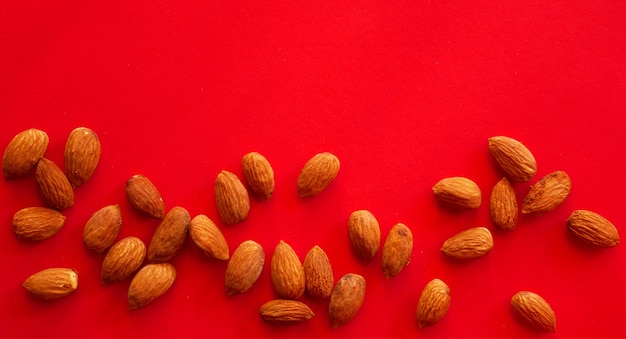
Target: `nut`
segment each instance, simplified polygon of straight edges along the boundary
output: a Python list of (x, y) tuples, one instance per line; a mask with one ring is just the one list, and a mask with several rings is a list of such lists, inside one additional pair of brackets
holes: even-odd
[(537, 164), (535, 158), (528, 148), (518, 141), (512, 138), (504, 136), (495, 136), (488, 139), (489, 148), (490, 152), (507, 178), (513, 181), (520, 182), (527, 182), (537, 173)]
[(553, 210), (564, 202), (570, 193), (571, 187), (571, 182), (569, 176), (563, 171), (556, 171), (545, 176), (533, 185), (531, 187), (529, 192), (525, 198), (522, 205), (522, 214), (531, 214), (535, 215), (545, 213)]
[(206, 215), (200, 214), (192, 219), (189, 226), (189, 232), (191, 237), (194, 242), (207, 256), (220, 260), (229, 260), (229, 247), (223, 234), (211, 219), (209, 219)]
[(309, 159), (301, 170), (297, 181), (298, 195), (302, 198), (311, 197), (320, 193), (334, 180), (338, 173), (340, 168), (340, 164), (339, 160), (334, 154), (327, 152), (315, 154), (310, 160)]
[(162, 263), (170, 260), (180, 251), (187, 235), (190, 221), (190, 216), (187, 210), (181, 207), (173, 207), (163, 219), (155, 231), (148, 247), (147, 256), (149, 261), (153, 263)]
[(481, 193), (480, 189), (476, 183), (469, 179), (464, 177), (449, 177), (441, 180), (432, 187), (433, 191), (436, 198), (448, 205), (460, 208), (477, 209), (481, 204)]
[(337, 283), (334, 288), (330, 298), (329, 309), (329, 318), (331, 326), (334, 329), (344, 325), (355, 317), (363, 303), (366, 289), (366, 281), (361, 275), (350, 273), (348, 273), (341, 278)]
[(166, 293), (172, 286), (176, 278), (176, 271), (173, 265), (166, 263), (159, 263), (157, 264), (148, 264), (138, 271), (130, 284), (128, 292), (128, 298), (129, 308), (132, 310), (144, 307)]
[(291, 325), (303, 322), (309, 320), (315, 316), (314, 312), (304, 303), (294, 300), (286, 300), (278, 299), (269, 301), (262, 305), (259, 312), (261, 318), (266, 322), (275, 325)]
[(586, 210), (577, 210), (572, 212), (567, 221), (567, 225), (570, 232), (577, 238), (590, 245), (601, 247), (613, 247), (618, 245), (620, 240), (617, 228), (606, 218), (594, 212)]
[(303, 267), (297, 255), (291, 246), (282, 240), (276, 247), (271, 260), (271, 278), (274, 289), (279, 297), (285, 299), (298, 299), (304, 293), (305, 287), (305, 275)]
[(329, 298), (332, 292), (334, 281), (332, 267), (328, 257), (320, 246), (315, 245), (306, 255), (303, 266), (305, 275), (305, 284), (307, 293), (312, 297), (317, 298)]
[(27, 207), (16, 212), (13, 218), (13, 230), (16, 236), (21, 239), (35, 241), (40, 241), (51, 237), (57, 233), (64, 225), (66, 217), (56, 210), (44, 207)]
[(243, 221), (248, 215), (250, 208), (250, 203), (247, 190), (236, 175), (230, 172), (223, 170), (217, 176), (215, 182), (215, 197), (218, 211), (223, 222), (229, 225), (235, 224)]
[(489, 253), (493, 247), (493, 238), (489, 230), (484, 227), (475, 227), (460, 232), (445, 241), (441, 249), (442, 252), (449, 257), (461, 260), (468, 260), (481, 257)]
[(519, 215), (517, 200), (513, 186), (506, 177), (503, 177), (492, 189), (490, 201), (490, 212), (492, 220), (497, 227), (504, 230), (514, 230), (518, 221), (518, 213)]
[(32, 275), (23, 283), (23, 287), (31, 294), (39, 298), (48, 300), (61, 298), (71, 294), (77, 289), (78, 283), (78, 274), (75, 270), (68, 268), (47, 268)]
[(41, 157), (43, 157), (49, 143), (48, 135), (42, 130), (32, 128), (23, 131), (14, 136), (7, 146), (4, 153), (2, 161), (2, 169), (5, 180), (10, 180), (25, 176), (37, 163)]
[(268, 160), (264, 156), (257, 152), (250, 152), (243, 156), (242, 161), (242, 168), (244, 177), (253, 197), (258, 200), (263, 201), (269, 200), (273, 192), (275, 183), (274, 180), (274, 172)]
[(544, 298), (535, 293), (527, 291), (521, 291), (514, 295), (511, 300), (511, 305), (515, 313), (526, 325), (538, 330), (549, 332), (556, 332), (556, 317), (554, 312), (551, 307)]
[(74, 191), (66, 176), (56, 164), (50, 160), (42, 157), (37, 164), (36, 173), (36, 181), (39, 193), (45, 205), (56, 210), (62, 210), (71, 207), (74, 203)]
[(122, 215), (119, 205), (110, 205), (102, 208), (93, 214), (87, 222), (84, 228), (83, 237), (83, 243), (87, 249), (95, 253), (102, 253), (112, 246), (118, 236), (122, 223)]
[(413, 245), (413, 236), (411, 230), (404, 224), (398, 222), (390, 231), (383, 247), (382, 256), (382, 266), (384, 274), (388, 279), (395, 276), (405, 267), (409, 264), (412, 253)]
[(146, 176), (139, 174), (133, 176), (127, 181), (125, 190), (127, 198), (132, 207), (143, 214), (156, 219), (162, 219), (165, 215), (165, 205), (160, 193), (156, 187)]
[(233, 253), (228, 263), (225, 274), (225, 284), (227, 296), (242, 293), (250, 289), (258, 279), (262, 271), (265, 259), (265, 255), (263, 249), (259, 244), (252, 240), (246, 240), (240, 244), (238, 248)]
[(380, 246), (380, 229), (378, 221), (370, 211), (366, 210), (359, 210), (351, 213), (348, 223), (349, 237), (354, 251), (359, 258), (364, 261), (370, 261), (376, 254)]
[(103, 284), (112, 284), (123, 280), (129, 277), (139, 269), (144, 260), (146, 253), (146, 248), (143, 242), (137, 237), (130, 236), (120, 240), (111, 247), (103, 261), (101, 273), (102, 281)]
[(440, 321), (446, 314), (449, 308), (451, 300), (450, 289), (441, 279), (433, 279), (423, 289), (419, 299), (416, 312), (418, 325), (421, 328), (432, 325)]
[(100, 142), (96, 133), (90, 129), (85, 127), (80, 127), (73, 130), (68, 137), (65, 148), (65, 173), (72, 187), (75, 188), (81, 185), (91, 178), (97, 167), (100, 158), (101, 150)]

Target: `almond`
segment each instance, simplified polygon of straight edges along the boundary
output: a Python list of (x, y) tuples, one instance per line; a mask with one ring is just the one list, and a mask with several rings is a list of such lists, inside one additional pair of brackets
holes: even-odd
[(507, 178), (513, 181), (520, 182), (527, 182), (537, 173), (537, 164), (535, 158), (528, 148), (518, 141), (512, 138), (504, 136), (495, 136), (488, 139), (489, 149), (491, 154)]
[(132, 207), (138, 211), (150, 217), (157, 219), (162, 219), (165, 215), (165, 205), (160, 193), (156, 187), (145, 175), (138, 174), (131, 177), (126, 184), (126, 192), (127, 198)]
[(51, 237), (57, 233), (64, 225), (66, 218), (59, 212), (50, 208), (40, 207), (27, 207), (16, 212), (13, 218), (13, 230), (16, 236), (21, 239), (35, 241), (40, 241)]
[(6, 181), (22, 177), (29, 173), (41, 157), (43, 157), (49, 143), (48, 135), (42, 130), (32, 128), (23, 131), (14, 136), (7, 146), (3, 155), (2, 164), (3, 175)]
[(73, 130), (68, 137), (65, 148), (65, 173), (72, 187), (75, 188), (81, 185), (91, 178), (97, 167), (100, 157), (101, 151), (101, 147), (99, 139), (96, 133), (90, 129), (85, 127), (80, 127)]
[(514, 230), (517, 224), (519, 211), (515, 192), (513, 186), (505, 176), (495, 184), (492, 190), (490, 201), (490, 212), (492, 220), (496, 226), (504, 230)]
[(468, 260), (481, 257), (489, 253), (493, 247), (493, 239), (489, 230), (484, 227), (475, 227), (460, 232), (452, 237), (445, 241), (441, 249), (444, 254), (452, 258), (462, 260)]
[(276, 247), (271, 260), (271, 278), (274, 289), (279, 297), (285, 299), (297, 299), (303, 295), (305, 288), (305, 276), (303, 267), (296, 253), (290, 245), (281, 240)]
[(300, 172), (297, 182), (298, 193), (301, 198), (311, 197), (316, 195), (323, 191), (335, 178), (339, 172), (340, 166), (339, 160), (334, 154), (327, 152), (315, 154), (310, 160), (308, 160)]
[(556, 332), (556, 317), (554, 312), (551, 307), (544, 298), (535, 293), (527, 291), (521, 291), (514, 295), (511, 300), (511, 305), (515, 313), (526, 325), (538, 330), (549, 332)]
[(128, 291), (128, 301), (130, 310), (141, 308), (147, 305), (166, 293), (172, 286), (176, 278), (176, 271), (173, 265), (166, 263), (159, 263), (157, 264), (148, 264), (139, 270), (131, 282)]
[(278, 299), (269, 301), (262, 305), (259, 312), (261, 318), (266, 322), (275, 325), (291, 325), (303, 322), (309, 320), (315, 316), (314, 312), (304, 303), (294, 300), (286, 300)]
[(215, 182), (215, 193), (217, 208), (223, 222), (229, 225), (235, 224), (244, 221), (248, 215), (250, 208), (250, 203), (247, 190), (236, 175), (230, 172), (223, 170), (217, 176)]
[(260, 276), (262, 271), (265, 259), (265, 255), (263, 249), (259, 244), (252, 240), (246, 240), (239, 245), (232, 255), (228, 263), (225, 274), (225, 284), (227, 296), (242, 293), (250, 289)]
[(384, 274), (388, 279), (395, 276), (405, 267), (409, 264), (412, 253), (413, 245), (413, 236), (411, 231), (405, 224), (399, 223), (392, 227), (383, 247), (382, 256), (382, 266)]
[(364, 300), (366, 288), (366, 281), (361, 275), (350, 273), (348, 273), (341, 278), (337, 283), (334, 288), (330, 298), (329, 309), (329, 318), (331, 326), (334, 329), (346, 324), (356, 316)]
[(190, 216), (187, 210), (181, 207), (173, 207), (167, 214), (160, 223), (153, 235), (148, 247), (147, 256), (149, 261), (153, 263), (162, 263), (168, 261), (174, 257), (181, 249), (188, 232), (190, 221)]
[(433, 186), (433, 191), (436, 198), (445, 203), (452, 206), (462, 208), (477, 209), (481, 204), (481, 193), (480, 189), (476, 183), (469, 179), (464, 177), (449, 177), (441, 180)]
[(50, 160), (42, 157), (37, 164), (36, 173), (36, 181), (39, 193), (45, 205), (56, 210), (62, 210), (71, 207), (74, 203), (74, 192), (66, 176), (56, 164)]
[(358, 258), (366, 262), (371, 260), (376, 254), (380, 245), (380, 229), (378, 221), (370, 211), (366, 210), (359, 210), (351, 213), (348, 223), (349, 236), (352, 246), (352, 247)]
[(531, 187), (529, 192), (525, 198), (522, 205), (522, 214), (532, 214), (536, 215), (551, 211), (563, 203), (570, 194), (571, 186), (571, 182), (569, 176), (563, 171), (556, 171), (545, 176), (533, 185)]
[(58, 299), (66, 296), (72, 293), (77, 289), (78, 283), (78, 274), (75, 270), (68, 268), (48, 268), (31, 275), (23, 284), (24, 288), (30, 293), (42, 299), (50, 300), (51, 299)]
[(416, 312), (418, 325), (421, 328), (432, 325), (440, 321), (446, 314), (449, 308), (451, 300), (450, 289), (441, 279), (433, 279), (423, 289), (419, 299)]
[(145, 258), (146, 252), (145, 244), (137, 237), (130, 236), (120, 240), (111, 247), (103, 261), (101, 273), (102, 281), (103, 284), (109, 284), (121, 281), (129, 277), (139, 269)]
[(577, 238), (588, 244), (599, 247), (613, 247), (618, 245), (620, 240), (617, 228), (608, 220), (604, 217), (594, 212), (586, 210), (574, 210), (567, 220), (567, 225), (570, 232)]
[(229, 247), (223, 234), (211, 219), (209, 219), (206, 215), (200, 214), (192, 219), (189, 226), (189, 232), (191, 237), (194, 242), (207, 256), (220, 260), (229, 260)]
[(275, 183), (274, 180), (274, 172), (268, 160), (264, 156), (257, 152), (250, 152), (243, 156), (242, 163), (243, 174), (247, 184), (253, 197), (258, 200), (263, 201), (269, 200), (273, 192)]
[(93, 214), (87, 222), (84, 229), (83, 236), (83, 243), (87, 249), (95, 253), (102, 253), (112, 246), (118, 236), (122, 222), (121, 210), (119, 205), (110, 205), (102, 208)]
[(303, 266), (305, 275), (305, 284), (307, 293), (312, 297), (317, 298), (329, 298), (332, 292), (334, 281), (332, 267), (328, 257), (322, 248), (316, 245), (306, 255)]

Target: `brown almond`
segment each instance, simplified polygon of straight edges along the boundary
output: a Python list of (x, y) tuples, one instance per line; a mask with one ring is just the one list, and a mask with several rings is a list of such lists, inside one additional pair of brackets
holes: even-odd
[(556, 171), (545, 176), (533, 185), (531, 187), (529, 192), (525, 198), (522, 205), (522, 214), (531, 214), (535, 215), (545, 213), (553, 210), (563, 203), (570, 194), (571, 186), (571, 182), (569, 177), (565, 171)]
[(32, 128), (23, 131), (14, 136), (7, 146), (4, 153), (2, 161), (2, 169), (5, 180), (10, 180), (22, 177), (29, 173), (41, 157), (43, 157), (49, 143), (48, 135), (42, 130)]
[(419, 299), (416, 312), (418, 325), (421, 328), (432, 325), (440, 321), (446, 314), (449, 308), (451, 300), (450, 289), (441, 279), (432, 279), (423, 289)]
[(66, 143), (64, 156), (65, 160), (65, 173), (72, 187), (75, 188), (81, 185), (91, 178), (98, 165), (101, 153), (101, 147), (99, 139), (96, 133), (92, 130), (86, 127), (80, 127), (73, 130), (70, 134)]
[(358, 210), (351, 213), (348, 223), (349, 237), (354, 251), (359, 259), (368, 262), (376, 255), (380, 246), (380, 236), (381, 238), (379, 223), (373, 214), (367, 210)]
[(448, 205), (460, 208), (477, 209), (481, 204), (481, 193), (480, 189), (476, 183), (469, 179), (464, 177), (449, 177), (441, 180), (432, 187), (433, 191), (436, 198)]
[(48, 300), (57, 299), (64, 297), (74, 292), (78, 286), (78, 274), (75, 270), (68, 268), (47, 268), (32, 275), (23, 283), (23, 287), (31, 294), (40, 298)]
[(83, 243), (87, 249), (95, 253), (102, 253), (112, 246), (118, 236), (122, 222), (122, 215), (119, 205), (108, 205), (95, 212), (86, 223), (83, 234)]
[(36, 181), (39, 193), (45, 205), (56, 210), (62, 210), (71, 207), (74, 203), (74, 192), (66, 176), (56, 164), (50, 160), (42, 157), (37, 164), (36, 173)]
[(130, 310), (141, 308), (147, 305), (166, 293), (171, 287), (176, 279), (176, 271), (173, 265), (166, 263), (159, 263), (157, 264), (148, 264), (139, 270), (131, 282), (128, 292), (128, 301)]
[(516, 194), (512, 185), (506, 177), (503, 177), (492, 189), (490, 201), (490, 212), (492, 220), (497, 227), (504, 230), (514, 230), (518, 222), (519, 211)]
[(206, 215), (200, 214), (192, 219), (189, 226), (189, 232), (191, 237), (194, 242), (207, 256), (220, 260), (229, 260), (229, 247), (223, 234), (211, 219), (209, 219)]
[(330, 298), (329, 309), (329, 318), (331, 326), (334, 329), (346, 324), (354, 318), (358, 312), (364, 300), (366, 288), (366, 281), (361, 275), (350, 273), (348, 273), (341, 278), (337, 283), (334, 288)]
[(468, 260), (481, 257), (489, 253), (493, 247), (493, 238), (489, 230), (484, 227), (475, 227), (460, 232), (445, 241), (440, 251), (451, 258), (462, 260)]
[(413, 236), (411, 231), (404, 223), (397, 223), (390, 231), (383, 246), (382, 257), (382, 265), (383, 271), (387, 279), (394, 277), (409, 264), (412, 253), (413, 245)]
[(330, 298), (334, 284), (334, 280), (332, 268), (328, 257), (322, 248), (316, 245), (306, 255), (303, 266), (306, 280), (305, 284), (307, 293), (312, 297), (317, 298)]
[(322, 192), (336, 177), (340, 168), (340, 161), (334, 154), (327, 152), (323, 152), (315, 155), (310, 159), (306, 163), (301, 170), (297, 182), (298, 193), (300, 198), (312, 197)]
[(535, 329), (547, 332), (556, 332), (556, 317), (554, 311), (545, 299), (535, 293), (527, 291), (521, 291), (514, 295), (511, 300), (511, 305), (516, 315), (528, 326)]
[(252, 240), (246, 240), (240, 244), (232, 254), (227, 266), (225, 274), (225, 284), (227, 296), (231, 296), (235, 294), (243, 293), (250, 289), (259, 278), (263, 268), (265, 259), (265, 254), (261, 245)]
[(303, 267), (296, 253), (290, 245), (281, 240), (276, 247), (271, 260), (271, 278), (274, 289), (279, 297), (285, 299), (297, 299), (303, 295), (305, 288), (305, 276)]
[(495, 136), (488, 139), (489, 149), (491, 154), (494, 158), (506, 177), (512, 181), (521, 182), (527, 182), (537, 173), (537, 164), (533, 155), (527, 147), (520, 142), (512, 138), (504, 136)]
[(144, 243), (137, 237), (130, 236), (122, 239), (113, 245), (108, 252), (103, 261), (101, 273), (102, 284), (112, 284), (123, 280), (129, 277), (139, 269), (145, 258), (146, 254), (146, 248)]
[(127, 198), (132, 207), (143, 214), (156, 219), (162, 219), (165, 215), (165, 205), (160, 193), (156, 187), (146, 176), (139, 174), (133, 176), (127, 181), (125, 190)]
[(246, 219), (250, 209), (250, 202), (248, 193), (245, 187), (236, 175), (230, 172), (223, 170), (217, 176), (215, 182), (215, 197), (218, 211), (223, 222), (229, 225), (236, 224)]
[(257, 152), (251, 152), (244, 155), (242, 159), (242, 165), (243, 175), (253, 197), (258, 200), (263, 201), (269, 200), (274, 190), (275, 181), (274, 180), (274, 172), (268, 160), (264, 156)]
[(64, 225), (66, 217), (56, 210), (44, 207), (27, 207), (16, 212), (13, 218), (13, 230), (16, 236), (21, 239), (35, 241), (40, 241), (51, 237), (57, 233)]
[(295, 300), (288, 300), (278, 299), (269, 301), (262, 305), (259, 312), (261, 318), (266, 322), (275, 325), (291, 325), (304, 322), (311, 319), (315, 316), (314, 312), (305, 304)]
[(190, 215), (186, 209), (177, 206), (170, 210), (157, 227), (151, 239), (147, 252), (148, 260), (152, 263), (162, 263), (168, 261), (174, 257), (181, 249), (188, 232), (190, 221)]
[(567, 220), (567, 225), (570, 233), (587, 244), (599, 247), (613, 247), (618, 245), (620, 241), (618, 230), (608, 219), (594, 212), (586, 210), (574, 210)]

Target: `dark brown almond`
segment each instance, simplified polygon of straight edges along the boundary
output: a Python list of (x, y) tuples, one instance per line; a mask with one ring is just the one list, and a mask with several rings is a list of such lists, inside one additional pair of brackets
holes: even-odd
[(188, 232), (190, 221), (190, 215), (186, 209), (177, 206), (171, 209), (163, 219), (155, 231), (149, 244), (147, 254), (148, 260), (152, 263), (161, 263), (166, 262), (173, 258), (181, 249)]
[(367, 210), (358, 210), (351, 213), (348, 223), (349, 236), (352, 246), (352, 247), (358, 258), (367, 262), (373, 259), (377, 252), (380, 246), (380, 236), (381, 238), (379, 223), (373, 214)]
[(334, 284), (334, 280), (332, 268), (328, 257), (320, 246), (315, 245), (306, 255), (303, 266), (305, 274), (306, 286), (306, 290), (309, 296), (316, 298), (330, 298)]
[(205, 215), (200, 214), (193, 218), (190, 223), (189, 230), (190, 235), (195, 244), (208, 256), (220, 260), (229, 260), (229, 247), (223, 234), (211, 219), (210, 219)]
[(102, 281), (103, 284), (109, 284), (121, 281), (129, 277), (139, 269), (145, 258), (146, 252), (145, 244), (137, 237), (130, 236), (120, 240), (111, 247), (103, 261), (101, 273)]
[(274, 289), (279, 297), (285, 299), (298, 299), (304, 293), (305, 287), (305, 276), (302, 264), (296, 253), (290, 245), (281, 240), (275, 249), (271, 262), (271, 278)]
[(48, 135), (42, 130), (32, 128), (23, 131), (14, 136), (7, 146), (4, 153), (2, 161), (2, 169), (5, 180), (10, 180), (22, 177), (29, 173), (39, 160), (45, 154), (49, 141)]
[(341, 278), (337, 283), (334, 288), (330, 298), (329, 309), (329, 318), (331, 326), (334, 329), (344, 325), (355, 317), (363, 303), (365, 297), (366, 285), (366, 281), (361, 275), (350, 273), (348, 273)]
[(409, 264), (412, 253), (413, 245), (413, 236), (411, 230), (404, 224), (398, 222), (390, 231), (383, 247), (382, 256), (382, 266), (384, 274), (388, 279), (395, 276)]
[(74, 192), (66, 176), (56, 164), (50, 160), (42, 157), (37, 164), (36, 173), (36, 181), (39, 193), (45, 205), (56, 210), (62, 210), (71, 207), (74, 203)]
[(75, 188), (81, 185), (91, 178), (98, 165), (101, 153), (101, 147), (99, 139), (96, 133), (91, 129), (84, 127), (80, 127), (73, 130), (70, 134), (67, 140), (65, 150), (65, 173), (72, 187)]
[(545, 213), (553, 210), (562, 204), (570, 194), (571, 186), (571, 182), (569, 177), (565, 171), (556, 171), (545, 176), (533, 185), (531, 187), (529, 192), (525, 198), (522, 205), (522, 214), (531, 214), (535, 215)]
[(126, 192), (127, 198), (132, 207), (138, 211), (150, 217), (157, 219), (162, 219), (165, 215), (165, 206), (161, 194), (153, 183), (144, 175), (139, 174), (131, 177), (126, 184)]
[(298, 193), (301, 198), (312, 197), (322, 192), (337, 176), (340, 168), (340, 161), (334, 154), (327, 152), (323, 152), (315, 155), (310, 159), (307, 162), (302, 168), (297, 181), (297, 185)]
[(506, 177), (504, 177), (493, 187), (490, 200), (490, 212), (492, 220), (496, 226), (504, 230), (514, 230), (517, 224), (519, 212), (516, 195), (513, 187)]
[(252, 240), (246, 240), (240, 244), (236, 250), (232, 254), (227, 266), (225, 274), (225, 284), (227, 296), (242, 293), (250, 289), (258, 279), (263, 269), (265, 258), (265, 254), (261, 245)]
[(215, 182), (215, 195), (217, 208), (221, 218), (224, 223), (229, 225), (236, 224), (245, 220), (248, 215), (250, 208), (250, 203), (248, 193), (245, 187), (236, 175), (227, 171), (221, 171), (217, 176)]
[(44, 207), (27, 207), (16, 212), (13, 218), (13, 230), (16, 236), (21, 239), (35, 241), (40, 241), (51, 237), (57, 233), (64, 225), (66, 217), (56, 210)]
[(95, 253), (102, 253), (112, 246), (118, 236), (122, 223), (122, 215), (119, 205), (108, 205), (95, 212), (86, 223), (83, 234), (83, 243), (87, 249)]
[(243, 174), (247, 184), (253, 197), (258, 200), (263, 201), (269, 200), (274, 190), (274, 172), (268, 160), (264, 156), (257, 152), (250, 152), (243, 156), (242, 163)]
[(139, 270), (131, 282), (128, 293), (128, 303), (131, 310), (143, 307), (147, 305), (163, 295), (170, 289), (176, 279), (176, 271), (173, 265), (166, 263), (159, 263), (157, 264), (148, 264)]
[(601, 247), (613, 247), (618, 245), (620, 241), (618, 230), (608, 219), (594, 212), (586, 210), (574, 210), (567, 220), (568, 229), (575, 237), (590, 245)]
[(31, 294), (42, 299), (51, 300), (61, 298), (73, 293), (78, 288), (78, 274), (75, 270), (68, 268), (47, 268), (32, 275), (23, 283), (23, 287)]
[(294, 300), (288, 300), (278, 299), (269, 301), (262, 305), (259, 312), (261, 318), (266, 322), (275, 325), (291, 325), (303, 322), (309, 320), (315, 316), (314, 312), (304, 303)]
[(450, 289), (441, 279), (432, 279), (424, 288), (419, 299), (416, 313), (417, 315), (418, 326), (421, 328), (432, 325), (440, 321), (446, 314), (449, 308), (451, 300)]

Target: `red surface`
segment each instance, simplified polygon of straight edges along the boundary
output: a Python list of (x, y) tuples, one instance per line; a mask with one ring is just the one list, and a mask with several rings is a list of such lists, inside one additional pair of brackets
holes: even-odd
[[(541, 337), (580, 338), (616, 338), (624, 336), (626, 290), (625, 245), (598, 251), (579, 246), (568, 237), (564, 221), (574, 209), (591, 209), (609, 218), (626, 237), (624, 176), (626, 135), (626, 5), (625, 1), (464, 1), (462, 5), (436, 1), (311, 2), (272, 1), (270, 5), (191, 1), (175, 4), (163, 1), (89, 3), (81, 1), (3, 2), (0, 6), (0, 145), (3, 149), (15, 134), (29, 127), (44, 129), (51, 139), (46, 155), (62, 167), (64, 143), (72, 128), (85, 125), (97, 131), (102, 144), (101, 163), (90, 181), (76, 190), (76, 204), (65, 212), (67, 225), (53, 238), (35, 244), (18, 241), (12, 233), (11, 218), (18, 209), (41, 205), (32, 176), (10, 182), (0, 181), (0, 273), (0, 337), (295, 337), (358, 337), (502, 338), (538, 336), (517, 322), (510, 311), (509, 298), (520, 289), (537, 292), (550, 302), (558, 317), (557, 333)], [(124, 184), (135, 173), (145, 173), (160, 189), (167, 207), (184, 206), (193, 216), (203, 212), (218, 223), (228, 241), (231, 253), (242, 240), (255, 239), (265, 248), (267, 259), (260, 279), (248, 293), (226, 298), (223, 283), (226, 263), (206, 259), (190, 240), (172, 261), (179, 275), (171, 291), (142, 310), (128, 311), (126, 296), (130, 280), (104, 287), (100, 282), (101, 255), (88, 254), (81, 241), (84, 224), (93, 212), (108, 204), (121, 204), (124, 219), (120, 237), (135, 235), (148, 242), (158, 222), (136, 214), (125, 199)], [(280, 238), (291, 244), (301, 258), (317, 243), (329, 254), (336, 280), (348, 272), (360, 273), (368, 280), (365, 301), (355, 320), (333, 331), (328, 324), (327, 302), (302, 298), (317, 314), (310, 322), (288, 328), (274, 328), (263, 323), (257, 313), (261, 304), (275, 297), (269, 275), (269, 260)], [(487, 137), (507, 134), (525, 143), (537, 157), (539, 177), (558, 169), (567, 171), (573, 182), (572, 195), (557, 210), (539, 217), (522, 217), (515, 232), (497, 231), (489, 219), (489, 191), (501, 176), (488, 152)], [(253, 149), (267, 156), (276, 173), (276, 192), (268, 203), (253, 202), (249, 218), (239, 225), (225, 226), (218, 218), (213, 189), (214, 176), (224, 168), (241, 176), (240, 158)], [(347, 233), (348, 215), (355, 209), (369, 209), (379, 218), (383, 239), (394, 224), (402, 221), (412, 229), (415, 239), (411, 264), (395, 278), (386, 281), (381, 271), (380, 252), (370, 264), (359, 263), (351, 251)], [(29, 297), (20, 284), (32, 273), (53, 266), (74, 267), (80, 274), (79, 288), (73, 295), (51, 304)], [(445, 239), (463, 229), (483, 224), (493, 230), (496, 246), (488, 256), (462, 265), (445, 259), (438, 250)], [(295, 184), (300, 168), (315, 152), (331, 151), (341, 159), (341, 170), (335, 181), (319, 196), (304, 200), (297, 197)], [(483, 204), (477, 211), (453, 212), (438, 205), (430, 189), (440, 178), (459, 175), (474, 179), (483, 190)], [(446, 318), (431, 328), (418, 329), (414, 314), (422, 286), (437, 276), (451, 287), (452, 303)], [(516, 184), (519, 200), (527, 193), (529, 184)]]

